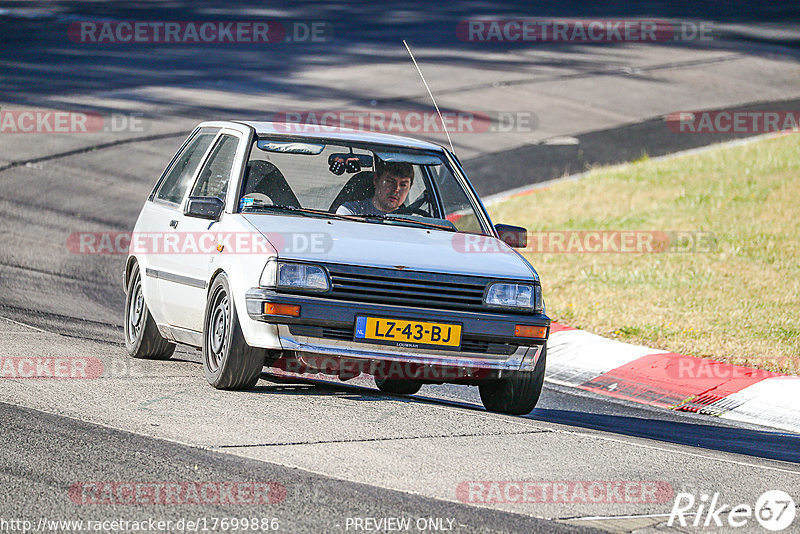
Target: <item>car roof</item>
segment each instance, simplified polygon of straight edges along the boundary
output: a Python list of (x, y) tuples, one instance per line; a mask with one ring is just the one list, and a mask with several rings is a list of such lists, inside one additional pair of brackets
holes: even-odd
[(336, 127), (309, 125), (294, 123), (246, 121), (234, 121), (252, 127), (258, 135), (283, 136), (294, 138), (320, 139), (363, 142), (368, 143), (375, 143), (392, 146), (429, 150), (442, 151), (443, 147), (437, 144), (412, 138), (402, 136)]

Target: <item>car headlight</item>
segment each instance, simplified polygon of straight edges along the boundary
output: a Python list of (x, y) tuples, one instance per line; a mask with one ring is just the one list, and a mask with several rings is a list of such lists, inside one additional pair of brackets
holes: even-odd
[(490, 306), (508, 308), (532, 309), (535, 312), (542, 313), (542, 294), (540, 285), (532, 284), (504, 283), (497, 282), (490, 285), (488, 289), (484, 300), (486, 305)]
[(326, 270), (320, 266), (311, 264), (277, 261), (269, 261), (263, 270), (260, 279), (260, 286), (287, 289), (297, 289), (313, 291), (326, 291), (331, 288)]

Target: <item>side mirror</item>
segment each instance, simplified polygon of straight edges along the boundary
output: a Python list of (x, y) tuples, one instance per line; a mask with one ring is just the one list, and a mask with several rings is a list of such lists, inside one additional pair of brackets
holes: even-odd
[(188, 216), (212, 220), (218, 220), (224, 208), (224, 202), (220, 199), (216, 197), (189, 197), (183, 213)]
[(523, 248), (527, 246), (527, 231), (525, 228), (517, 226), (504, 224), (496, 224), (495, 228), (501, 240), (513, 248)]

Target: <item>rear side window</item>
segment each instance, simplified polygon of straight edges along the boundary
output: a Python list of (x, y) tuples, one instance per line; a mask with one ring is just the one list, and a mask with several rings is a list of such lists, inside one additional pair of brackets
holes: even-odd
[(189, 143), (180, 154), (169, 171), (156, 194), (155, 198), (162, 201), (179, 204), (182, 200), (194, 174), (206, 151), (216, 135), (216, 130), (201, 130)]
[(239, 141), (237, 137), (229, 135), (222, 135), (212, 151), (208, 160), (200, 172), (197, 182), (192, 191), (191, 196), (217, 197), (224, 200)]

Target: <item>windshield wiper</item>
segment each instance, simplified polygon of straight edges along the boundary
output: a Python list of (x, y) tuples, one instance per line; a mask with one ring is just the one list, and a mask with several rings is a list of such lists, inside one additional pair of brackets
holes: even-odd
[(275, 205), (256, 200), (253, 204), (243, 207), (243, 209), (251, 209), (275, 211), (286, 211), (336, 219), (347, 220), (351, 220), (352, 216), (341, 215), (322, 210), (318, 210), (307, 208), (288, 206)]
[(429, 222), (410, 217), (391, 215), (379, 215), (373, 217), (382, 219), (388, 221), (402, 223), (408, 223), (425, 227), (448, 231), (457, 232), (457, 230), (454, 225), (446, 225)]

